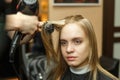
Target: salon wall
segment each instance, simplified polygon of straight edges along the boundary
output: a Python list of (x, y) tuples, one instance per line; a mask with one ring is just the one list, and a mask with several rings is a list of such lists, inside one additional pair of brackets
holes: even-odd
[(100, 4), (101, 5), (95, 6), (53, 6), (53, 0), (49, 0), (49, 20), (56, 20), (64, 18), (65, 16), (77, 14), (81, 14), (90, 20), (91, 20), (91, 21), (93, 24), (96, 34), (98, 43), (98, 47), (99, 53), (101, 56), (102, 48), (102, 27), (103, 13), (103, 0), (99, 0), (101, 1)]

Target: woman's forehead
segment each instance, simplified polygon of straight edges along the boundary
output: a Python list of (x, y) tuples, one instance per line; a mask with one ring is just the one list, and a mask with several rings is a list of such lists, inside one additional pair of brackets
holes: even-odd
[(85, 36), (85, 33), (82, 27), (79, 25), (75, 23), (70, 23), (66, 25), (65, 25), (62, 30), (61, 33), (61, 38), (63, 38), (75, 36), (77, 36), (75, 37), (79, 36), (77, 37), (82, 36), (80, 37)]

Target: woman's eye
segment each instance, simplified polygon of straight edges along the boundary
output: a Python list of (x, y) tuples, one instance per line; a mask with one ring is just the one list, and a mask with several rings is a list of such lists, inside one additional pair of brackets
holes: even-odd
[(74, 43), (77, 45), (81, 43), (83, 41), (79, 40), (75, 40)]
[(60, 45), (62, 46), (66, 46), (67, 44), (67, 42), (65, 41), (60, 41)]

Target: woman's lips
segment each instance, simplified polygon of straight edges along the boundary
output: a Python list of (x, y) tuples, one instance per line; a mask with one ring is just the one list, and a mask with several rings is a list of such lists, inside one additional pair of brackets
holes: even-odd
[(72, 56), (68, 56), (67, 59), (69, 61), (74, 61), (76, 57)]

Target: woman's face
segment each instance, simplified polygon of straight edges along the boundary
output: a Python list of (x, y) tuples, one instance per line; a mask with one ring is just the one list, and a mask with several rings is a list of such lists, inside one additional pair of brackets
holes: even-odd
[(87, 37), (84, 31), (81, 27), (81, 26), (74, 23), (70, 23), (66, 25), (65, 25), (62, 30), (61, 32), (60, 41), (62, 55), (65, 60), (69, 66), (73, 67), (78, 68), (87, 64), (88, 60), (89, 50), (89, 42)]

